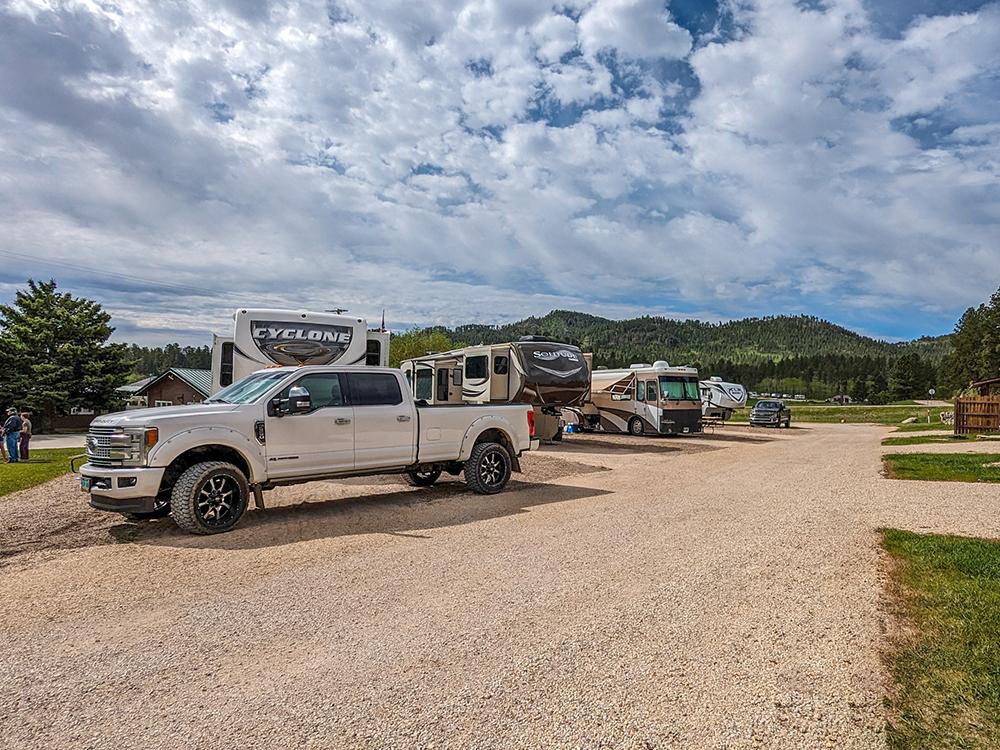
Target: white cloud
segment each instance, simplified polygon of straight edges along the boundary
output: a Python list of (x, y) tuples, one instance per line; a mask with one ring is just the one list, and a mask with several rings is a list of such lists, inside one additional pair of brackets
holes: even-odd
[(584, 13), (579, 22), (579, 31), (583, 49), (592, 56), (603, 50), (615, 50), (622, 56), (628, 58), (682, 58), (690, 51), (692, 42), (690, 32), (670, 21), (661, 0), (597, 0)]
[[(997, 81), (1000, 15), (994, 6), (973, 14), (918, 19), (896, 39), (879, 37), (856, 0), (807, 11), (789, 0), (766, 0), (734, 10), (739, 34), (692, 42), (659, 2), (608, 0), (576, 4), (580, 23), (535, 0), (457, 0), (423, 5), (401, 0), (250, 3), (226, 2), (29, 4), (23, 1), (0, 10), (0, 251), (203, 288), (203, 296), (0, 257), (8, 274), (52, 275), (95, 294), (134, 325), (206, 326), (246, 299), (320, 307), (338, 304), (374, 316), (387, 306), (391, 320), (428, 323), (510, 319), (558, 306), (628, 314), (686, 309), (722, 316), (821, 309), (879, 300), (896, 310), (961, 309), (995, 289), (1000, 262), (996, 146), (1000, 115), (986, 88)], [(937, 128), (943, 133), (928, 144), (912, 134)]]

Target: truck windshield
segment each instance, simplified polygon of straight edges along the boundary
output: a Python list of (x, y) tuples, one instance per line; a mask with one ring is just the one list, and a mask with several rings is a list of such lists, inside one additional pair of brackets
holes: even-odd
[(696, 378), (692, 378), (676, 376), (659, 376), (660, 392), (660, 397), (662, 401), (673, 400), (700, 400), (699, 384)]
[(217, 403), (248, 404), (254, 402), (270, 389), (274, 385), (287, 377), (288, 372), (282, 371), (254, 373), (224, 389), (205, 401), (205, 403)]

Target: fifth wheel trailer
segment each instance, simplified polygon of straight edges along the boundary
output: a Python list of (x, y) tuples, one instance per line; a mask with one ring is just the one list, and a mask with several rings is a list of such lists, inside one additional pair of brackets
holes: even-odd
[(580, 406), (588, 400), (591, 374), (588, 355), (582, 353), (578, 347), (538, 336), (527, 336), (515, 342), (471, 346), (403, 361), (401, 368), (410, 383), (416, 400), (435, 405), (469, 403), (525, 403), (533, 406), (536, 413), (536, 432), (545, 439), (558, 438), (560, 431), (560, 409)]
[(234, 315), (233, 336), (213, 336), (212, 367), (212, 394), (254, 372), (267, 367), (317, 365), (352, 365), (387, 366), (390, 334), (383, 328), (370, 330), (365, 319), (335, 313), (277, 309), (240, 309)]

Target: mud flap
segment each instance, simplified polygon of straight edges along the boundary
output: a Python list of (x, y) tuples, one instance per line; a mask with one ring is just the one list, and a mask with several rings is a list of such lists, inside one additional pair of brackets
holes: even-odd
[(518, 473), (523, 473), (520, 464), (519, 455), (512, 455), (512, 471)]
[(254, 498), (254, 504), (256, 509), (261, 510), (265, 510), (265, 505), (263, 497), (263, 492), (259, 484), (252, 485), (252, 490)]

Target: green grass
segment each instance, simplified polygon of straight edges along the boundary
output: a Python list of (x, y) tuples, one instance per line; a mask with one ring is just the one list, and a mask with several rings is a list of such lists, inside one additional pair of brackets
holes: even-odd
[[(883, 406), (861, 405), (806, 405), (789, 401), (785, 401), (791, 410), (792, 422), (821, 423), (869, 423), (891, 425), (900, 425), (906, 418), (916, 417), (922, 429), (932, 429), (950, 427), (941, 423), (940, 412), (950, 410), (946, 407), (927, 407), (907, 405), (889, 405)], [(749, 407), (735, 414), (732, 420), (746, 422), (749, 418)], [(918, 429), (915, 425), (909, 429)], [(926, 419), (930, 414), (930, 422)]]
[(6, 464), (0, 461), (0, 497), (41, 484), (68, 472), (70, 458), (84, 452), (82, 448), (72, 448), (68, 449), (59, 449), (31, 450), (29, 463)]
[(919, 444), (944, 443), (956, 443), (961, 444), (970, 442), (970, 438), (966, 437), (955, 437), (951, 434), (938, 434), (934, 435), (918, 435), (894, 437), (888, 437), (882, 440), (882, 446), (901, 446)]
[(1000, 454), (968, 453), (946, 454), (913, 453), (911, 454), (888, 454), (882, 457), (887, 476), (896, 479), (939, 481), (983, 482), (1000, 482), (1000, 466), (985, 466), (1000, 463)]
[(888, 746), (894, 750), (989, 748), (1000, 747), (1000, 541), (919, 534), (890, 529), (883, 531), (883, 542), (892, 560), (889, 581), (889, 592), (895, 627), (890, 630), (893, 646), (888, 656), (893, 685), (888, 702)]

